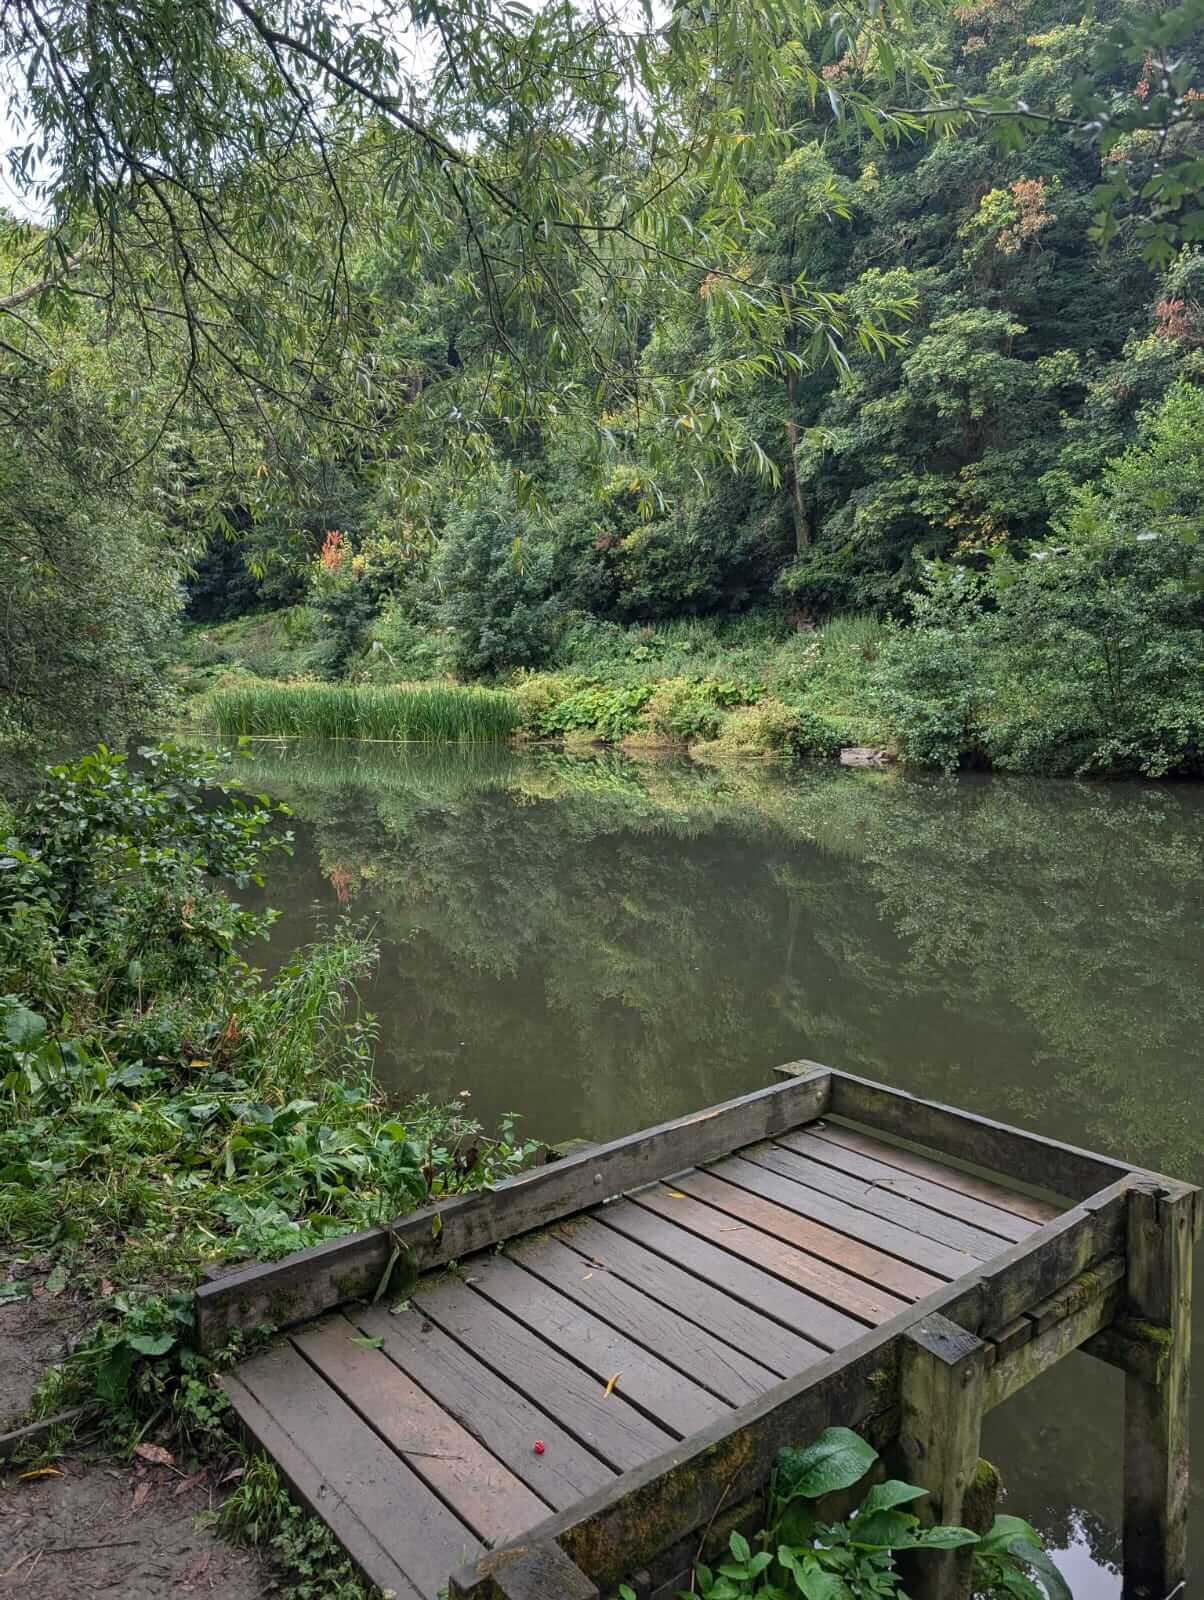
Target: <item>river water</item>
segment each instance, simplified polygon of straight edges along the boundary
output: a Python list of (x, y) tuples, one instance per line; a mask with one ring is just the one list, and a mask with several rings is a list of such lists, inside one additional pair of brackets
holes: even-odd
[[(755, 765), (722, 767), (552, 752), (258, 744), (243, 777), (292, 805), (297, 842), (291, 861), (277, 862), (266, 898), (280, 909), (269, 966), (343, 910), (370, 921), (381, 947), (380, 971), (363, 998), (380, 1020), (379, 1077), (398, 1096), (471, 1092), (470, 1106), (486, 1125), (512, 1110), (532, 1137), (607, 1139), (769, 1083), (776, 1062), (810, 1058), (1204, 1183), (1204, 786), (1106, 785), (817, 769), (787, 776)], [(1090, 1357), (1075, 1356), (991, 1415), (986, 1446), (1008, 1484), (1007, 1509), (1031, 1519), (1049, 1540), (1079, 1600), (1117, 1595), (1122, 1380)], [(1196, 1405), (1195, 1556), (1204, 1564), (1204, 1407)], [(1197, 1334), (1204, 1332), (1204, 1283), (1197, 1296)]]

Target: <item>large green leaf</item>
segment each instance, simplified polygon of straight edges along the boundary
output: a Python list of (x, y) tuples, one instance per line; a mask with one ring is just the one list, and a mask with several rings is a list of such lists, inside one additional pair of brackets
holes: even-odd
[(784, 1501), (797, 1497), (814, 1499), (834, 1491), (850, 1487), (861, 1479), (878, 1458), (872, 1447), (848, 1428), (834, 1427), (825, 1430), (813, 1444), (805, 1449), (786, 1448), (779, 1452), (776, 1462), (776, 1489), (779, 1500)]
[(47, 1032), (47, 1024), (42, 1016), (22, 1005), (17, 1005), (8, 1011), (5, 1017), (5, 1035), (9, 1042), (18, 1050), (27, 1051), (35, 1050)]
[(877, 1511), (891, 1509), (899, 1505), (911, 1502), (926, 1495), (928, 1491), (918, 1486), (895, 1479), (890, 1479), (871, 1487), (864, 1499), (859, 1512), (864, 1516)]

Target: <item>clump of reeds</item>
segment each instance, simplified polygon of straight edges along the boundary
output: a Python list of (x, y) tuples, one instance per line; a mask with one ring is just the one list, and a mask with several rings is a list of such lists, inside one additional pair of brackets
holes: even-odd
[(481, 743), (506, 739), (519, 730), (523, 715), (516, 698), (507, 692), (462, 685), (374, 686), (329, 683), (287, 684), (266, 681), (229, 685), (213, 694), (209, 709), (215, 725), (224, 736), (249, 735), (305, 736), (314, 738)]

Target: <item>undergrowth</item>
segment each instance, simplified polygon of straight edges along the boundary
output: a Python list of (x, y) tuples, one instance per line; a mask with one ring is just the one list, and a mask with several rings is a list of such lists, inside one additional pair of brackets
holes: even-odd
[[(505, 1124), (499, 1138), (487, 1138), (461, 1107), (420, 1100), (401, 1111), (387, 1103), (371, 1076), (374, 1020), (359, 1007), (356, 987), (375, 962), (375, 949), (363, 931), (344, 923), (292, 958), (269, 983), (240, 954), (274, 919), (242, 909), (230, 888), (261, 880), (265, 858), (290, 844), (284, 810), (223, 780), (226, 760), (169, 746), (142, 751), (137, 765), (103, 748), (71, 765), (49, 769), (41, 789), (0, 816), (0, 1251), (0, 1302), (65, 1293), (90, 1319), (68, 1356), (42, 1376), (32, 1411), (42, 1418), (81, 1404), (97, 1414), (101, 1448), (125, 1456), (150, 1436), (169, 1442), (177, 1459), (227, 1460), (234, 1448), (217, 1373), (246, 1351), (240, 1338), (210, 1360), (192, 1348), (192, 1289), (209, 1265), (275, 1257), (517, 1171), (532, 1155)], [(282, 1503), (269, 1542), (303, 1574), (320, 1555), (325, 1587), (294, 1593), (359, 1596), (349, 1571), (330, 1586), (326, 1544)], [(260, 1467), (246, 1468), (242, 1497), (263, 1481)], [(47, 1449), (66, 1447), (60, 1432)]]

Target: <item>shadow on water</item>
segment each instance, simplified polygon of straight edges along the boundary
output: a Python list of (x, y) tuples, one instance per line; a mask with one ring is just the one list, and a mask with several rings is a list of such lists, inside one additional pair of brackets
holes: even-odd
[[(809, 1057), (1204, 1182), (1204, 1085), (1198, 1049), (1204, 1015), (1204, 786), (1107, 785), (814, 770), (787, 778), (764, 770), (490, 749), (258, 746), (245, 776), (289, 801), (296, 813), (297, 852), (274, 876), (268, 899), (283, 910), (270, 952), (276, 961), (341, 907), (371, 921), (381, 945), (381, 970), (365, 1000), (380, 1017), (380, 1077), (396, 1094), (469, 1092), (484, 1122), (515, 1109), (541, 1138), (611, 1137), (763, 1084), (777, 1061)], [(1009, 1508), (1036, 1521), (1064, 1560), (1077, 1600), (1116, 1595), (1121, 1380), (1088, 1357), (1075, 1357), (993, 1415), (988, 1443), (1012, 1487)], [(1198, 1469), (1204, 1474), (1204, 1428), (1196, 1428)]]

